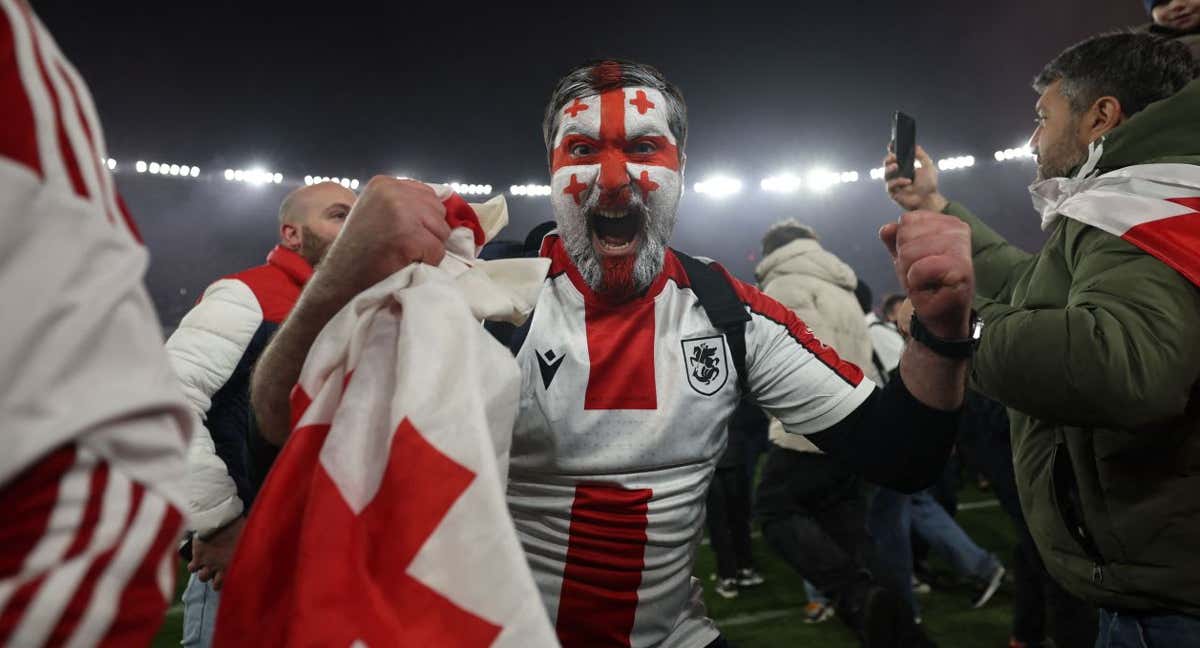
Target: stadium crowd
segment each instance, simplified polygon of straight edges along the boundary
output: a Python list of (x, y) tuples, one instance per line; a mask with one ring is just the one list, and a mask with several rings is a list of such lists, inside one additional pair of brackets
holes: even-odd
[[(877, 233), (903, 291), (881, 299), (798, 218), (763, 231), (755, 285), (736, 279), (719, 264), (669, 247), (682, 190), (689, 122), (683, 93), (653, 66), (614, 59), (576, 65), (556, 83), (542, 119), (555, 220), (503, 241), (504, 203), (469, 204), (447, 187), (377, 175), (358, 192), (323, 181), (291, 191), (278, 207), (278, 242), (261, 265), (215, 279), (164, 344), (142, 280), (148, 254), (106, 168), (104, 138), (85, 83), (23, 0), (0, 0), (0, 68), (6, 124), (0, 142), (0, 292), (11, 305), (0, 317), (0, 425), (7, 447), (0, 459), (0, 645), (147, 645), (163, 620), (180, 554), (190, 575), (183, 592), (183, 645), (732, 646), (702, 605), (703, 590), (734, 599), (768, 579), (752, 554), (753, 535), (802, 578), (809, 605), (794, 623), (843, 623), (864, 646), (937, 646), (921, 610), (921, 596), (946, 584), (929, 563), (945, 564), (981, 609), (1006, 587), (1012, 594), (1011, 648), (1200, 646), (1200, 98), (1200, 0), (1146, 1), (1150, 26), (1094, 36), (1063, 50), (1034, 76), (1037, 174), (1029, 191), (1049, 240), (1035, 253), (1017, 249), (939, 187), (937, 164), (919, 145), (910, 177), (896, 151), (885, 152), (883, 187), (901, 214)], [(1016, 531), (1009, 553), (986, 551), (955, 520), (963, 474), (993, 495)], [(460, 582), (456, 562), (495, 567), (489, 591)], [(693, 573), (705, 527), (717, 562), (714, 575)]]

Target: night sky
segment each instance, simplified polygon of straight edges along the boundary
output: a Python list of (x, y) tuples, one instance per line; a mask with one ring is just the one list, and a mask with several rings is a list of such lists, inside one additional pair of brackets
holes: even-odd
[[(801, 2), (789, 7), (743, 3), (580, 3), (563, 0), (539, 6), (480, 10), (463, 3), (321, 3), (321, 10), (257, 3), (33, 2), (33, 6), (92, 88), (121, 190), (142, 230), (153, 259), (147, 282), (166, 326), (172, 326), (212, 279), (261, 262), (276, 237), (275, 211), (282, 196), (307, 174), (367, 178), (376, 173), (507, 186), (549, 180), (539, 126), (545, 102), (559, 74), (583, 60), (614, 56), (652, 63), (683, 90), (689, 109), (687, 185), (673, 245), (720, 260), (750, 281), (761, 234), (771, 222), (790, 216), (808, 223), (881, 294), (897, 286), (875, 231), (899, 213), (866, 171), (880, 164), (892, 110), (903, 109), (918, 120), (918, 141), (936, 158), (969, 153), (979, 159), (975, 168), (942, 174), (943, 193), (963, 201), (1014, 242), (1034, 248), (1043, 240), (1025, 188), (1035, 171), (1031, 162), (995, 163), (991, 152), (1023, 144), (1033, 126), (1032, 76), (1063, 47), (1098, 32), (1148, 21), (1137, 0), (1034, 2)], [(786, 168), (801, 174), (815, 166), (860, 172), (862, 181), (820, 194), (766, 195), (757, 188), (760, 178)], [(521, 239), (531, 226), (551, 217), (548, 198), (508, 197), (512, 224), (506, 238)], [(719, 202), (690, 191), (692, 183), (716, 172), (740, 177), (747, 188), (739, 195)], [(197, 180), (135, 175), (131, 164), (137, 159), (200, 165), (205, 175)], [(220, 171), (257, 165), (285, 174), (283, 186), (255, 187), (225, 182)]]

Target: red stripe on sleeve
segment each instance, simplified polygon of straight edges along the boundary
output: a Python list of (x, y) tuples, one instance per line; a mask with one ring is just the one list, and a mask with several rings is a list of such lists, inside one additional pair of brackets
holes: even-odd
[(853, 386), (859, 385), (865, 376), (859, 367), (840, 358), (834, 349), (818, 340), (808, 326), (789, 309), (757, 289), (735, 278), (719, 264), (713, 263), (713, 267), (721, 272), (730, 281), (739, 297), (754, 313), (785, 327), (792, 338), (844, 380)]
[(0, 10), (0, 121), (4, 126), (0, 130), (0, 155), (9, 158), (33, 171), (39, 178), (44, 177), (37, 141), (36, 128), (32, 106), (20, 75), (14, 32), (16, 26), (10, 23), (5, 13)]
[(62, 105), (57, 92), (51, 81), (44, 62), (42, 49), (39, 39), (38, 25), (33, 18), (31, 11), (25, 3), (17, 3), (25, 16), (33, 46), (34, 54), (40, 76), (50, 97), (52, 110), (55, 116), (56, 134), (61, 155), (73, 188), (76, 194), (85, 198), (89, 197), (89, 193), (84, 183), (78, 161), (66, 132), (62, 115)]
[(599, 483), (577, 485), (572, 506), (567, 556), (557, 615), (556, 632), (563, 648), (579, 648), (597, 646), (629, 646), (638, 602), (638, 593), (644, 567), (648, 507), (653, 493), (651, 489), (627, 489), (615, 484)]

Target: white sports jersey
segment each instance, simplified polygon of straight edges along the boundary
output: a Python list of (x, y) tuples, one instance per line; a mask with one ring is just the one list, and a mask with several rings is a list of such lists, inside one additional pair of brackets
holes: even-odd
[[(705, 646), (719, 635), (705, 615), (698, 582), (691, 578), (695, 548), (701, 538), (705, 497), (713, 468), (726, 443), (726, 424), (738, 401), (738, 380), (726, 341), (705, 314), (678, 259), (668, 251), (663, 271), (644, 296), (621, 304), (609, 304), (585, 285), (556, 235), (547, 237), (542, 250), (553, 264), (517, 360), (523, 371), (522, 405), (514, 433), (509, 478), (509, 507), (542, 595), (564, 646)], [(839, 359), (832, 349), (819, 343), (793, 313), (753, 288), (729, 277), (753, 318), (746, 326), (746, 363), (749, 387), (757, 401), (794, 433), (806, 434), (827, 429), (858, 407), (875, 387), (858, 368)]]

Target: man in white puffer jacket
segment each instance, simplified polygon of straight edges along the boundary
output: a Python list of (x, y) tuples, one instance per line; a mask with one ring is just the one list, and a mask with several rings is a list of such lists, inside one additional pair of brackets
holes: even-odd
[[(825, 610), (830, 603), (844, 621), (853, 624), (854, 616), (851, 612), (880, 590), (866, 571), (870, 541), (865, 529), (866, 511), (861, 478), (812, 444), (803, 436), (786, 433), (778, 420), (772, 420), (769, 436), (772, 442), (756, 497), (756, 512), (768, 545), (828, 599), (828, 603), (817, 602), (806, 611), (813, 622), (828, 618)], [(855, 290), (858, 277), (848, 265), (822, 247), (814, 230), (791, 219), (774, 224), (763, 237), (763, 259), (755, 271), (762, 291), (796, 313), (821, 340), (832, 346), (839, 355), (857, 364), (875, 380), (871, 340)]]

